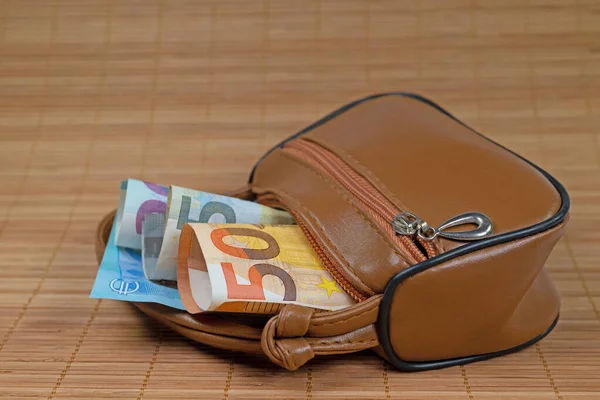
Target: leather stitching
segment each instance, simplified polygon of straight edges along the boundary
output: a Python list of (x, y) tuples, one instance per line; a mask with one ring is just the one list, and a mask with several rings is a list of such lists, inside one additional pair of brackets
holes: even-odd
[[(388, 194), (392, 201), (396, 203), (400, 207), (402, 211), (408, 211), (408, 207), (396, 197), (396, 195), (383, 184), (379, 178), (375, 175), (365, 166), (344, 149), (336, 146), (323, 139), (315, 140), (315, 138), (311, 138), (309, 139), (321, 145), (325, 144), (329, 148), (339, 155), (342, 154), (355, 163), (358, 168), (360, 168), (361, 173), (376, 183), (380, 190), (384, 189), (386, 194)], [(439, 254), (440, 253), (447, 251), (440, 240), (437, 244)]]
[[(354, 277), (356, 279), (363, 285), (368, 288), (372, 291), (368, 285), (367, 285), (359, 278), (351, 264), (346, 258), (328, 238), (324, 231), (318, 223), (314, 224), (315, 228), (321, 233), (321, 237), (332, 247), (336, 249), (336, 252), (346, 265), (346, 267), (350, 270)], [(313, 220), (317, 220), (316, 215), (305, 206), (299, 203), (300, 208), (304, 209), (304, 212), (309, 214)]]
[(401, 209), (407, 210), (407, 207), (373, 174), (370, 170), (355, 158), (347, 151), (337, 146), (333, 145), (329, 142), (320, 138), (317, 142), (314, 137), (309, 139), (321, 145), (326, 144), (326, 148), (327, 147), (332, 150), (339, 155), (341, 153), (349, 159), (353, 161), (360, 169), (362, 174), (368, 177), (373, 181), (381, 188), (385, 188), (385, 192), (390, 196), (392, 201), (396, 203)]
[[(337, 248), (328, 238), (324, 231), (320, 228), (319, 224), (314, 224), (315, 228), (319, 230), (322, 234), (321, 236), (322, 240), (328, 244), (332, 248), (336, 249), (336, 255), (344, 262), (346, 266), (350, 271), (355, 279), (359, 281), (365, 287), (372, 291), (356, 274), (354, 270), (350, 265), (349, 261), (345, 257)], [(299, 201), (297, 200), (295, 201), (302, 210), (304, 210), (305, 214), (309, 214), (310, 218), (314, 221), (317, 220), (314, 214), (304, 205)], [(280, 188), (276, 190), (285, 195), (285, 196), (289, 198), (295, 198), (285, 191)], [(271, 191), (276, 192), (275, 189)]]
[(335, 255), (340, 258), (348, 270), (352, 273), (352, 277), (362, 284), (366, 290), (375, 295), (375, 294), (356, 274), (354, 270), (350, 265), (349, 261), (345, 257), (329, 239), (325, 233), (320, 227), (318, 223), (313, 223), (317, 221), (317, 219), (313, 213), (304, 205), (300, 201), (296, 199), (286, 191), (280, 188), (274, 189), (270, 187), (264, 188), (254, 186), (254, 190), (259, 190), (265, 193), (269, 192), (275, 194), (280, 197), (284, 197), (286, 203), (295, 203), (303, 212), (307, 218), (312, 220), (311, 221), (317, 230), (323, 234), (319, 237), (331, 248), (334, 249)]
[(352, 207), (363, 220), (370, 226), (374, 233), (376, 233), (387, 245), (390, 250), (398, 256), (401, 260), (405, 262), (405, 268), (412, 264), (405, 259), (404, 255), (396, 250), (381, 233), (378, 228), (373, 225), (360, 211), (351, 201), (348, 197), (323, 176), (312, 168), (307, 166), (300, 162), (296, 159), (287, 154), (282, 152), (281, 154), (285, 157), (293, 161), (297, 164), (308, 170), (314, 174), (327, 184), (330, 188), (334, 189), (337, 193), (341, 195), (345, 202)]
[(349, 341), (342, 340), (328, 341), (324, 341), (318, 342), (318, 344), (325, 345), (332, 344), (330, 343), (341, 344), (368, 344), (377, 342), (377, 339), (370, 339), (368, 340), (361, 340), (355, 341), (347, 340)]
[(376, 310), (372, 309), (368, 309), (368, 310), (361, 313), (342, 320), (333, 322), (314, 323), (310, 324), (314, 327), (331, 326), (346, 323), (352, 320), (363, 317), (367, 314)]

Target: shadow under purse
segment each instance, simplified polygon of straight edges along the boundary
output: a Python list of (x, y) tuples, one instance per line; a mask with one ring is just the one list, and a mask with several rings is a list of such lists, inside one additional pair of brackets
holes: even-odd
[[(193, 314), (151, 303), (133, 303), (145, 313), (192, 340), (225, 349), (266, 355), (271, 361), (289, 370), (295, 370), (316, 356), (347, 353), (371, 349), (402, 371), (419, 371), (468, 363), (507, 354), (535, 343), (549, 333), (557, 323), (560, 304), (558, 293), (543, 267), (551, 251), (564, 232), (568, 218), (569, 198), (562, 185), (539, 167), (470, 129), (436, 104), (415, 94), (387, 93), (361, 99), (339, 109), (276, 146), (261, 158), (251, 173), (248, 187), (230, 195), (290, 211), (336, 283), (358, 303), (340, 311), (316, 312), (312, 309), (288, 303), (274, 317), (246, 316), (211, 313)], [(102, 257), (115, 213), (106, 216), (98, 227), (96, 247), (98, 259)]]

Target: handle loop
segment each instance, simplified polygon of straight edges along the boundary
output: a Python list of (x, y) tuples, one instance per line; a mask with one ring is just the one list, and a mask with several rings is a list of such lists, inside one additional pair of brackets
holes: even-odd
[(368, 349), (379, 345), (375, 324), (381, 296), (377, 295), (364, 302), (340, 311), (317, 313), (312, 309), (306, 307), (290, 304), (286, 305), (279, 313), (271, 318), (264, 327), (261, 337), (261, 347), (263, 351), (272, 362), (291, 371), (296, 370), (317, 355), (325, 355), (349, 353)]
[[(173, 330), (195, 341), (219, 348), (257, 354), (264, 353), (272, 362), (289, 370), (296, 370), (317, 355), (328, 355), (350, 353), (377, 347), (379, 343), (375, 326), (381, 301), (383, 295), (375, 295), (362, 302), (341, 310), (326, 312), (317, 312), (309, 308), (291, 304), (286, 305), (278, 314), (270, 318), (262, 330), (242, 321), (235, 322), (216, 314), (193, 314), (152, 303), (132, 303), (149, 316), (161, 322)], [(103, 218), (98, 227), (96, 238), (96, 252), (99, 264), (108, 240), (115, 214), (114, 211)]]

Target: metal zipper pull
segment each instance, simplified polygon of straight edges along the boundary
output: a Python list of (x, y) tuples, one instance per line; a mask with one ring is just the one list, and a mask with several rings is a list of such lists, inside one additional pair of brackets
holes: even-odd
[[(420, 238), (426, 241), (430, 241), (439, 236), (453, 240), (464, 241), (471, 241), (483, 239), (491, 235), (493, 228), (493, 224), (490, 218), (483, 213), (475, 212), (467, 212), (453, 217), (446, 221), (436, 228), (431, 226), (419, 217), (412, 213), (408, 212), (402, 212), (394, 217), (392, 224), (396, 233), (403, 235), (412, 236), (416, 235)], [(445, 231), (450, 227), (472, 224), (477, 226), (471, 230), (453, 231)]]

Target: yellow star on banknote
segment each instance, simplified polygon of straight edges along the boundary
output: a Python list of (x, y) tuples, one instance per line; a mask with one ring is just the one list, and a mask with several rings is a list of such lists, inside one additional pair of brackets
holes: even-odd
[(328, 298), (330, 298), (333, 292), (336, 291), (342, 293), (342, 291), (338, 288), (336, 283), (335, 280), (329, 280), (323, 276), (321, 274), (321, 277), (322, 283), (315, 286), (321, 287), (327, 291)]

